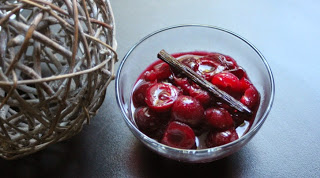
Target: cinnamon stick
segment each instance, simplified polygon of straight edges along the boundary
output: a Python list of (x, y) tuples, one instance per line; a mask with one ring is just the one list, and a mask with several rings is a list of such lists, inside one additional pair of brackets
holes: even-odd
[(161, 50), (158, 54), (158, 58), (169, 64), (171, 66), (183, 72), (186, 76), (197, 84), (216, 96), (216, 97), (220, 98), (226, 102), (232, 107), (241, 112), (247, 113), (248, 114), (252, 114), (252, 111), (247, 107), (237, 100), (208, 81), (203, 78), (187, 66), (182, 64), (175, 58), (169, 54), (164, 50)]

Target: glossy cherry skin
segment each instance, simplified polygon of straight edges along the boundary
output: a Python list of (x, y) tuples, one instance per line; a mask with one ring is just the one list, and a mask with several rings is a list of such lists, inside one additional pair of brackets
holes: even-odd
[(146, 134), (151, 134), (156, 131), (167, 121), (168, 121), (169, 117), (166, 117), (166, 115), (157, 113), (149, 109), (149, 107), (141, 107), (137, 109), (136, 108), (134, 116), (135, 120), (135, 121), (139, 129)]
[(226, 109), (222, 108), (210, 108), (205, 111), (205, 118), (208, 124), (215, 129), (224, 130), (228, 129), (234, 126), (233, 120), (230, 114)]
[(164, 79), (169, 78), (172, 73), (171, 72), (170, 67), (167, 63), (161, 62), (160, 63), (154, 66), (153, 69), (149, 70), (144, 73), (144, 76), (145, 80), (149, 81), (153, 81), (157, 80), (160, 81)]
[(174, 104), (173, 104), (171, 113), (174, 120), (182, 122), (187, 124), (191, 126), (196, 126), (202, 122), (204, 118), (204, 110), (202, 106), (199, 101), (190, 96), (186, 96), (182, 95), (178, 97)]
[(146, 96), (145, 101), (150, 108), (158, 112), (164, 112), (170, 110), (174, 102), (177, 100), (179, 92), (177, 88), (174, 86), (168, 83), (156, 83), (148, 88), (146, 92)]
[(150, 71), (146, 71), (144, 74), (144, 79), (147, 81), (151, 81), (152, 82), (156, 80), (157, 78), (156, 72), (153, 70), (148, 70)]
[(186, 124), (180, 122), (174, 121), (170, 123), (165, 131), (164, 135), (161, 141), (161, 143), (172, 147), (184, 149), (190, 149), (194, 147), (195, 143), (195, 135), (193, 130)]
[(189, 88), (190, 90), (191, 85), (186, 77), (181, 78), (174, 76), (173, 79), (174, 84), (181, 89), (184, 94), (187, 95), (189, 92)]
[(255, 87), (251, 85), (245, 92), (243, 96), (241, 97), (240, 102), (244, 104), (245, 105), (250, 108), (254, 108), (259, 102), (260, 97), (258, 92)]
[(139, 80), (141, 81), (137, 82), (139, 84), (135, 87), (134, 91), (132, 95), (132, 100), (135, 107), (146, 106), (145, 99), (147, 89), (155, 83), (147, 82), (144, 80)]
[(212, 79), (211, 83), (216, 86), (220, 89), (226, 92), (231, 95), (233, 95), (237, 94), (240, 90), (240, 85), (238, 77), (237, 78), (234, 74), (227, 72), (220, 72), (222, 73), (215, 74)]
[(209, 81), (211, 80), (213, 76), (216, 72), (216, 68), (220, 65), (215, 62), (211, 60), (205, 59), (201, 59), (199, 62), (199, 63), (195, 69), (196, 72), (205, 79)]
[(241, 91), (244, 92), (252, 85), (251, 81), (247, 78), (244, 77), (239, 80), (240, 86)]
[(196, 99), (200, 102), (203, 107), (205, 107), (209, 105), (212, 100), (210, 94), (206, 91), (202, 89), (193, 87), (192, 85), (189, 89), (189, 92), (188, 92), (190, 96)]
[(163, 62), (160, 63), (154, 66), (154, 70), (156, 73), (158, 81), (159, 80), (161, 80), (169, 78), (172, 73), (171, 72), (170, 67), (167, 63)]
[(238, 139), (238, 135), (235, 129), (229, 129), (229, 130), (218, 132), (220, 131), (213, 131), (209, 132), (205, 141), (208, 148), (223, 145), (229, 143)]

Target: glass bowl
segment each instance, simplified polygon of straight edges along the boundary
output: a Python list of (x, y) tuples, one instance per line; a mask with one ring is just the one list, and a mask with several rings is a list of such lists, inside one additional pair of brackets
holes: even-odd
[[(163, 29), (155, 32), (147, 36), (133, 46), (125, 56), (120, 65), (116, 77), (116, 95), (118, 104), (124, 117), (125, 122), (131, 131), (142, 143), (155, 152), (165, 157), (184, 162), (196, 163), (213, 161), (227, 156), (237, 151), (247, 143), (256, 134), (263, 124), (272, 106), (274, 95), (274, 79), (270, 68), (266, 60), (260, 52), (253, 45), (243, 38), (236, 34), (227, 30), (217, 27), (201, 25), (180, 25)], [(139, 76), (148, 66), (158, 59), (157, 55), (161, 49), (165, 49), (168, 53), (175, 53), (195, 51), (200, 51), (217, 52), (231, 56), (237, 61), (237, 63), (245, 69), (250, 79), (260, 93), (261, 97), (261, 102), (255, 119), (249, 131), (237, 140), (224, 145), (206, 149), (199, 149), (195, 150), (189, 149), (180, 149), (167, 146), (147, 136), (137, 129), (131, 111), (131, 95), (133, 87)]]

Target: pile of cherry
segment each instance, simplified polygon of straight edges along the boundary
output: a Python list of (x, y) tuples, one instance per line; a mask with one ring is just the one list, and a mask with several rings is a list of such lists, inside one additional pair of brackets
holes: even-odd
[(242, 125), (247, 120), (251, 125), (253, 121), (260, 102), (260, 95), (249, 79), (245, 70), (240, 67), (232, 57), (218, 53), (197, 52), (173, 54), (181, 63), (189, 67), (201, 76), (245, 105), (254, 113), (249, 116), (234, 109), (190, 80), (182, 73), (172, 68), (167, 64), (159, 60), (152, 64), (141, 74), (136, 83), (132, 95), (132, 101), (134, 108), (134, 120), (139, 130), (150, 137), (166, 145), (177, 148), (187, 149), (208, 148), (226, 144), (239, 138), (236, 128)]

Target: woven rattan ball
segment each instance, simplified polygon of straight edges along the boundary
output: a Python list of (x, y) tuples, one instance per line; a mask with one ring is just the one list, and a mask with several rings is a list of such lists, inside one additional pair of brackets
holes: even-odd
[(89, 123), (91, 117), (95, 115), (104, 100), (107, 86), (114, 77), (114, 64), (117, 58), (115, 50), (116, 44), (114, 37), (114, 21), (109, 1), (101, 0), (28, 0), (9, 0), (0, 2), (0, 156), (6, 159), (14, 159), (40, 150), (51, 144), (70, 138), (81, 130), (84, 123)]

